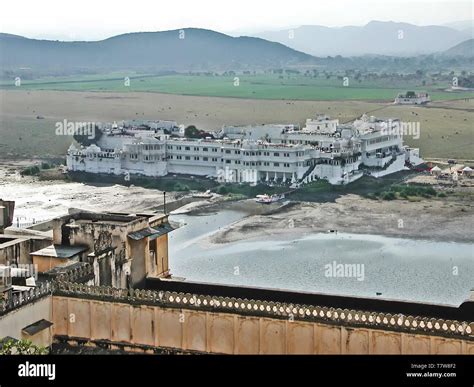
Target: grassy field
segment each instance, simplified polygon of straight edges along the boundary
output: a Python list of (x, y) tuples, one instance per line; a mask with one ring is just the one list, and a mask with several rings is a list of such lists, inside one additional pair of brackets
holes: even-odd
[(15, 117), (0, 115), (1, 119), (0, 124), (0, 157), (9, 158), (43, 158), (47, 159), (60, 157), (62, 155), (65, 159), (65, 152), (72, 141), (72, 136), (55, 136), (55, 124), (56, 120), (48, 119), (43, 119), (39, 120), (32, 117)]
[(398, 117), (405, 122), (420, 122), (420, 139), (405, 136), (405, 144), (420, 148), (423, 157), (474, 159), (474, 99), (440, 102), (429, 107), (409, 106), (397, 106), (390, 103), (363, 101), (297, 101), (265, 100), (188, 96), (157, 93), (131, 93), (49, 91), (11, 90), (0, 90), (0, 158), (24, 158), (34, 156), (63, 157), (72, 139), (67, 136), (55, 136), (55, 123), (62, 120), (96, 122), (117, 121), (125, 119), (170, 119), (186, 125), (196, 125), (199, 129), (216, 130), (225, 125), (244, 125), (270, 123), (295, 123), (303, 125), (306, 119), (320, 113), (325, 113), (344, 122), (352, 120), (366, 112), (381, 117)]
[(113, 73), (106, 76), (97, 76), (89, 75), (85, 76), (46, 78), (34, 80), (23, 80), (20, 86), (15, 86), (13, 81), (0, 81), (0, 88), (7, 89), (74, 91), (106, 91), (126, 93), (131, 92), (155, 92), (173, 94), (262, 99), (293, 100), (378, 100), (391, 101), (400, 92), (411, 90), (419, 91), (426, 90), (430, 93), (433, 101), (468, 98), (474, 98), (474, 92), (448, 92), (443, 90), (448, 85), (440, 84), (422, 86), (419, 81), (382, 79), (372, 80), (349, 80), (349, 86), (343, 86), (343, 79), (334, 76), (329, 79), (322, 77), (306, 77), (302, 75), (280, 76), (275, 74), (255, 75), (238, 75), (238, 84), (234, 76), (178, 75), (155, 76), (151, 75), (129, 75), (130, 81), (129, 87), (125, 85), (124, 79), (127, 75), (123, 73)]

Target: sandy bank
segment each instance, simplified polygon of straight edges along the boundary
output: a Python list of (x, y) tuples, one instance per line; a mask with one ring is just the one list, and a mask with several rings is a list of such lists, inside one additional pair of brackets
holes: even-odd
[(340, 232), (364, 234), (372, 234), (404, 238), (427, 239), (442, 241), (465, 242), (472, 242), (472, 231), (474, 220), (474, 204), (469, 200), (463, 200), (455, 198), (437, 199), (424, 199), (419, 202), (412, 202), (404, 200), (382, 201), (366, 199), (356, 195), (347, 195), (338, 199), (333, 203), (299, 203), (282, 210), (268, 214), (257, 214), (249, 216), (214, 234), (209, 239), (209, 243), (226, 243), (250, 238), (259, 239), (281, 235), (298, 235), (325, 232), (329, 230), (336, 230)]
[[(163, 193), (159, 190), (140, 187), (104, 184), (90, 184), (52, 180), (48, 181), (40, 180), (36, 177), (27, 176), (22, 177), (13, 169), (0, 165), (0, 198), (7, 200), (15, 200), (16, 204), (15, 211), (15, 217), (26, 223), (47, 220), (57, 216), (68, 214), (69, 207), (91, 211), (111, 211), (136, 213), (150, 210), (163, 204)], [(177, 198), (175, 192), (167, 193), (167, 203)]]

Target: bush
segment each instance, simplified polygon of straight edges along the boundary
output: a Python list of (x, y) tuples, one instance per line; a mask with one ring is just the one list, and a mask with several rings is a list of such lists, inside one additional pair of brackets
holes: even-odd
[(24, 169), (21, 173), (22, 176), (35, 176), (39, 175), (40, 171), (40, 169), (39, 167), (35, 165), (36, 166), (31, 166)]
[(432, 187), (428, 187), (423, 190), (425, 190), (425, 194), (429, 196), (436, 196), (436, 190)]
[(382, 195), (382, 199), (385, 200), (392, 200), (396, 199), (396, 197), (395, 193), (390, 191), (391, 192), (384, 192)]
[(218, 188), (218, 193), (222, 195), (224, 195), (228, 194), (229, 190), (224, 186), (222, 186)]
[(73, 137), (78, 143), (86, 147), (93, 144), (96, 144), (101, 137), (102, 137), (103, 133), (98, 127), (96, 124), (94, 127), (94, 137), (93, 139), (89, 138), (89, 135), (85, 134), (86, 135), (80, 134), (74, 134)]
[(49, 352), (48, 348), (34, 345), (31, 341), (27, 340), (14, 340), (10, 339), (3, 344), (0, 350), (0, 355), (45, 355)]
[(50, 163), (42, 162), (41, 165), (41, 169), (49, 169), (53, 168), (53, 165), (48, 164)]
[(390, 187), (390, 192), (399, 193), (399, 196), (404, 198), (421, 196), (427, 198), (431, 196), (436, 196), (436, 190), (432, 187), (426, 187), (414, 185), (406, 185), (402, 186), (398, 185), (393, 185), (395, 186)]
[(403, 190), (399, 193), (400, 197), (406, 198), (405, 199), (409, 197), (407, 196), (409, 196), (407, 191), (405, 190)]
[(186, 191), (186, 192), (190, 190), (188, 185), (177, 182), (174, 186), (174, 191)]
[(200, 138), (200, 131), (193, 125), (191, 125), (185, 128), (185, 137), (190, 138)]

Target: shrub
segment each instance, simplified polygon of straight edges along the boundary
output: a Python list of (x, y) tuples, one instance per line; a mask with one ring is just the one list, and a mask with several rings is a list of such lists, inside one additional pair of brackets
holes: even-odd
[(425, 190), (425, 194), (431, 196), (436, 196), (436, 190), (432, 187), (428, 187), (423, 190)]
[(35, 176), (39, 175), (40, 171), (40, 169), (37, 165), (28, 167), (21, 171), (21, 175), (24, 176)]
[(221, 186), (220, 188), (219, 186), (218, 192), (219, 194), (224, 195), (228, 193), (229, 191), (225, 186)]
[(390, 192), (384, 192), (382, 195), (382, 199), (385, 200), (392, 200), (396, 199), (396, 196), (394, 192), (388, 191)]
[(10, 339), (3, 344), (0, 350), (0, 355), (16, 355), (14, 354), (23, 355), (45, 355), (49, 352), (48, 348), (34, 345), (31, 341), (27, 340), (14, 340)]
[(177, 182), (174, 186), (174, 191), (188, 191), (190, 190), (188, 185)]

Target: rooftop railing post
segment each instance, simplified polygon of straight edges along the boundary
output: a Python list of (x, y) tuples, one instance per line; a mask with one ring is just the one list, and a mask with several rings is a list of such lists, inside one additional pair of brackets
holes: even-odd
[(163, 196), (164, 200), (163, 209), (164, 214), (166, 214), (166, 192), (163, 192)]

